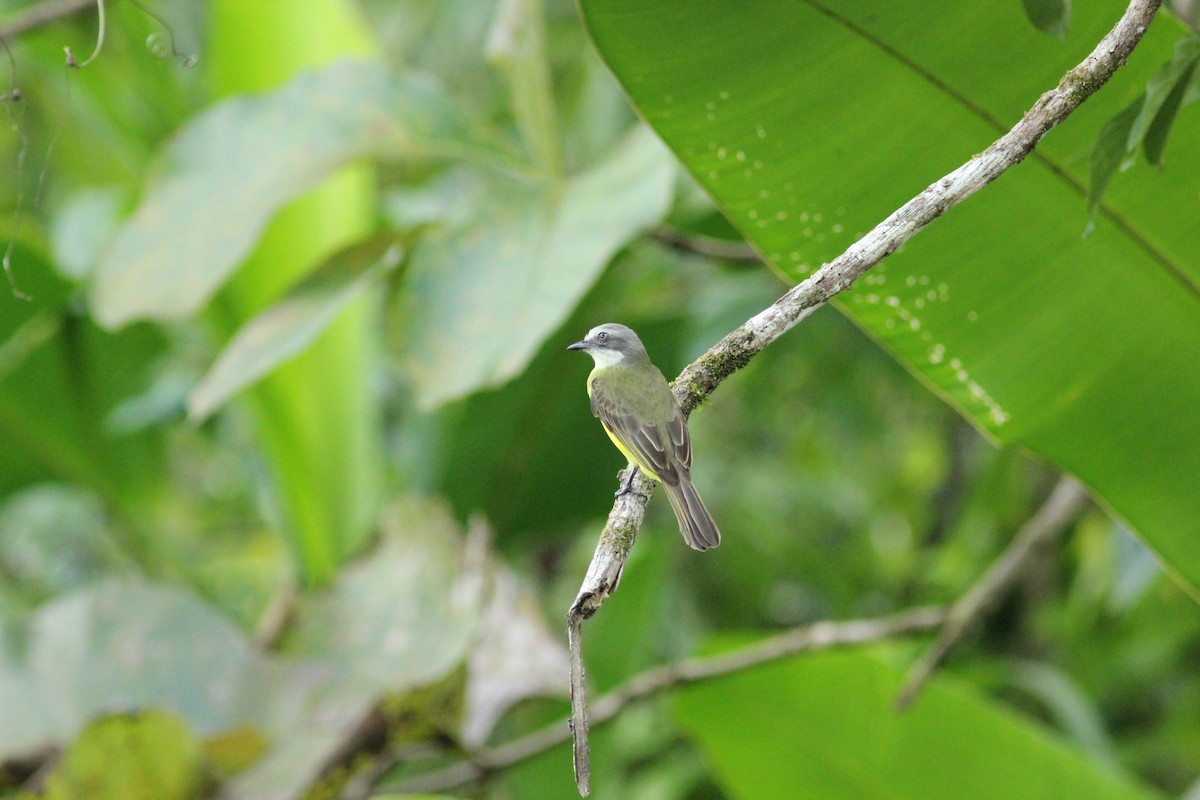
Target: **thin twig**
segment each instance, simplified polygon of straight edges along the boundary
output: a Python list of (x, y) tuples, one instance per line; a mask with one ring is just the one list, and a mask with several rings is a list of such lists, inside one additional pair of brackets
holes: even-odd
[(64, 18), (83, 11), (95, 5), (98, 0), (60, 0), (56, 2), (47, 2), (34, 6), (0, 26), (0, 39), (10, 39), (42, 26), (54, 23)]
[[(1161, 0), (1132, 0), (1121, 19), (1082, 62), (1063, 76), (1057, 87), (1043, 94), (1014, 127), (981, 153), (926, 188), (833, 260), (820, 268), (774, 303), (718, 342), (679, 375), (673, 388), (686, 414), (691, 412), (725, 379), (832, 297), (849, 288), (858, 278), (948, 210), (981, 189), (1011, 167), (1021, 162), (1047, 133), (1100, 88), (1123, 63), (1148, 28)], [(653, 493), (653, 484), (639, 474), (630, 494), (617, 500), (602, 533), (593, 560), (568, 615), (569, 628), (592, 615), (612, 592), (644, 516), (644, 502), (634, 502)], [(572, 720), (576, 759), (587, 757), (587, 709), (583, 706)], [(588, 775), (589, 766), (576, 762), (576, 775)], [(582, 635), (574, 635), (574, 645), (582, 647)], [(583, 677), (572, 674), (572, 682)]]
[(762, 262), (762, 257), (753, 246), (744, 241), (731, 241), (714, 237), (691, 233), (686, 233), (668, 226), (659, 226), (652, 231), (652, 236), (659, 241), (678, 250), (727, 261), (748, 262), (757, 264)]
[(83, 68), (88, 66), (97, 59), (104, 45), (106, 26), (106, 18), (104, 0), (94, 0), (97, 8), (98, 28), (97, 36), (93, 51), (89, 57), (82, 63), (77, 63), (71, 47), (64, 47), (67, 66), (74, 68)]
[[(629, 705), (683, 686), (728, 675), (802, 653), (863, 644), (933, 630), (946, 623), (947, 611), (940, 607), (918, 607), (880, 618), (834, 622), (826, 621), (794, 629), (726, 653), (689, 659), (648, 669), (598, 699), (593, 706), (592, 723), (598, 725), (613, 719)], [(435, 792), (455, 787), (480, 778), (489, 773), (509, 767), (567, 741), (572, 736), (568, 724), (556, 723), (501, 745), (480, 750), (470, 760), (415, 777), (401, 787), (405, 793)]]
[[(21, 214), (24, 204), (24, 186), (25, 164), (29, 149), (29, 134), (22, 120), (21, 100), (23, 96), (18, 84), (16, 60), (6, 38), (0, 36), (0, 45), (3, 49), (10, 68), (10, 83), (8, 91), (0, 98), (0, 102), (19, 140), (16, 156), (15, 175), (16, 192), (15, 215), (18, 228), (21, 223)], [(7, 279), (12, 296), (18, 300), (31, 301), (31, 297), (19, 288), (12, 267), (12, 258), (16, 241), (15, 231), (9, 238), (0, 259), (0, 265)]]
[(161, 42), (156, 38), (152, 41), (148, 38), (147, 45), (152, 55), (157, 58), (164, 58), (170, 57), (178, 60), (181, 67), (189, 69), (195, 66), (200, 58), (197, 54), (180, 51), (177, 46), (174, 30), (163, 17), (154, 12), (137, 0), (130, 0), (131, 4), (144, 14), (154, 20), (165, 32), (167, 39), (167, 47), (162, 47)]
[(896, 704), (900, 709), (909, 706), (948, 653), (998, 601), (1011, 586), (1032, 556), (1049, 543), (1075, 519), (1086, 504), (1087, 496), (1082, 486), (1073, 478), (1066, 476), (1061, 479), (1046, 501), (1024, 525), (1010, 544), (978, 581), (952, 605), (939, 637), (911, 667), (897, 696)]
[[(0, 26), (0, 42), (10, 63), (12, 77), (10, 89), (2, 99), (16, 103), (23, 97), (16, 80), (16, 65), (8, 41), (40, 26), (52, 23), (96, 5), (99, 21), (99, 28), (95, 50), (83, 65), (77, 65), (70, 48), (65, 48), (68, 67), (87, 66), (99, 53), (104, 39), (105, 25), (105, 12), (103, 0), (65, 0), (57, 3), (44, 3), (34, 7)], [(16, 210), (19, 217), (24, 205), (24, 179), (25, 163), (29, 150), (29, 136), (22, 124), (14, 119), (14, 128), (21, 140), (16, 159), (17, 187)], [(19, 288), (13, 271), (12, 258), (16, 239), (15, 235), (8, 240), (0, 259), (0, 267), (7, 278), (12, 295), (18, 300), (31, 301), (31, 297)], [(35, 206), (39, 205), (52, 150), (63, 124), (60, 117), (47, 148), (45, 161), (39, 174), (34, 202)], [(66, 96), (69, 104), (70, 86), (68, 81)]]

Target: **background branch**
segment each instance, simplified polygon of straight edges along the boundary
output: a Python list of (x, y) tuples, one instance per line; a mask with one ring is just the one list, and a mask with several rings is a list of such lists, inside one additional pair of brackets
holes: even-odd
[[(592, 723), (601, 724), (614, 718), (629, 705), (664, 692), (697, 682), (721, 677), (801, 653), (862, 644), (933, 630), (946, 623), (947, 611), (939, 607), (918, 607), (886, 617), (838, 622), (821, 622), (791, 630), (726, 653), (689, 659), (649, 669), (633, 677), (596, 701), (592, 710)], [(439, 791), (461, 785), (534, 756), (568, 740), (572, 736), (569, 727), (558, 722), (530, 734), (498, 746), (481, 749), (470, 760), (416, 777), (402, 786), (402, 791), (412, 793)]]
[(905, 708), (912, 702), (946, 655), (983, 616), (990, 611), (1009, 588), (1034, 554), (1047, 545), (1079, 515), (1088, 500), (1082, 486), (1072, 477), (1064, 476), (1041, 507), (1024, 525), (1010, 544), (976, 583), (952, 605), (939, 637), (912, 667), (906, 677), (896, 701), (898, 707)]
[[(981, 153), (926, 188), (847, 249), (723, 339), (684, 370), (674, 383), (674, 390), (686, 414), (691, 412), (727, 377), (835, 295), (849, 288), (856, 280), (949, 209), (963, 201), (1029, 155), (1041, 138), (1100, 88), (1123, 63), (1144, 34), (1161, 0), (1132, 0), (1120, 20), (1081, 63), (1063, 76), (1058, 86), (1042, 95), (1016, 125)], [(571, 648), (582, 650), (582, 621), (594, 614), (612, 591), (641, 525), (645, 504), (637, 494), (649, 497), (654, 486), (639, 473), (633, 493), (619, 499), (613, 507), (580, 590), (567, 615)], [(588, 725), (581, 652), (572, 652), (570, 681), (574, 708), (571, 723), (575, 741), (575, 770), (581, 795), (589, 792)]]
[(652, 236), (664, 244), (682, 252), (692, 253), (722, 260), (758, 264), (763, 261), (762, 257), (749, 243), (742, 241), (730, 241), (709, 236), (684, 232), (665, 225), (652, 230)]

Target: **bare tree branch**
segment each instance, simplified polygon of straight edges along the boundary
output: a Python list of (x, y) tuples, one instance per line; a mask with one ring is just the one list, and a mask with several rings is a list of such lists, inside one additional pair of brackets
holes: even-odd
[[(722, 339), (681, 373), (672, 386), (686, 414), (703, 401), (721, 382), (832, 297), (850, 287), (862, 275), (944, 213), (1023, 160), (1047, 132), (1060, 123), (1109, 79), (1139, 42), (1160, 5), (1160, 0), (1132, 0), (1121, 19), (1080, 64), (1065, 74), (1056, 87), (1042, 95), (1013, 128), (980, 153), (918, 194), (832, 261), (824, 265), (774, 303)], [(567, 616), (572, 647), (582, 647), (581, 622), (594, 614), (614, 588), (643, 519), (646, 499), (653, 492), (653, 483), (639, 473), (630, 492), (616, 501), (603, 531), (591, 564)], [(575, 743), (575, 768), (581, 794), (588, 794), (588, 726), (582, 668), (572, 669), (571, 688), (576, 707), (572, 720)], [(582, 656), (573, 654), (572, 665), (582, 665)]]
[(0, 39), (11, 39), (32, 30), (52, 23), (97, 5), (97, 0), (58, 0), (54, 2), (45, 2), (32, 7), (0, 26)]
[(1007, 548), (980, 579), (960, 598), (953, 604), (938, 639), (909, 670), (896, 701), (897, 707), (904, 708), (910, 705), (939, 664), (968, 631), (989, 611), (1012, 584), (1033, 555), (1049, 543), (1076, 518), (1087, 502), (1087, 496), (1082, 486), (1073, 478), (1065, 475), (1059, 482), (1047, 500), (1024, 525)]
[[(649, 669), (635, 676), (597, 700), (592, 710), (592, 723), (601, 724), (614, 718), (628, 705), (679, 687), (732, 674), (801, 653), (863, 644), (936, 629), (945, 623), (948, 613), (941, 607), (919, 607), (882, 618), (818, 623), (794, 629), (726, 653), (690, 659)], [(572, 736), (569, 726), (559, 722), (510, 742), (478, 751), (470, 760), (416, 777), (402, 786), (402, 792), (413, 793), (440, 791), (467, 783), (495, 771), (506, 768), (565, 742)]]

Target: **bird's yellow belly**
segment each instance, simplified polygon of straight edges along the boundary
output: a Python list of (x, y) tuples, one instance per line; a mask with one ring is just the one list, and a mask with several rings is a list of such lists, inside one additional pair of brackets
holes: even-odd
[(634, 453), (622, 443), (620, 439), (607, 426), (602, 424), (606, 433), (621, 453), (626, 457), (630, 464), (637, 466), (644, 474), (656, 481), (662, 482), (660, 477), (641, 463)]

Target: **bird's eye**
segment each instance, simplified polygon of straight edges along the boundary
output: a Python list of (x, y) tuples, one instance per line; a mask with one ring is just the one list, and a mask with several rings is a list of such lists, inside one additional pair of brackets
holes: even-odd
[(606, 332), (601, 332), (597, 334), (597, 340), (602, 342), (607, 340), (610, 335)]

